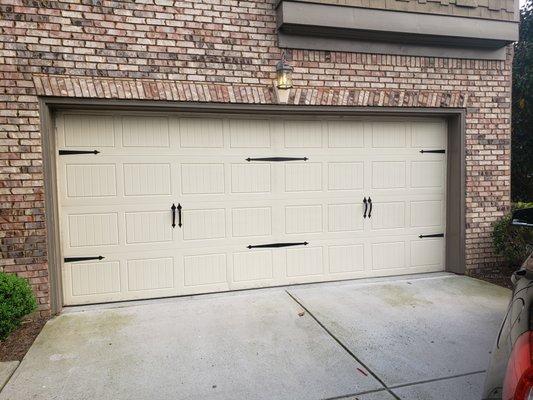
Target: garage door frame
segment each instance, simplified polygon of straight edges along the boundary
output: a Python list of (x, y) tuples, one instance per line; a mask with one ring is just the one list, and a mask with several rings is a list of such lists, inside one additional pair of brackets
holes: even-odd
[(466, 228), (465, 209), (466, 205), (465, 182), (465, 173), (466, 109), (458, 108), (410, 108), (380, 107), (293, 106), (279, 105), (255, 105), (212, 103), (183, 103), (167, 102), (79, 99), (48, 97), (39, 97), (45, 194), (45, 204), (50, 295), (52, 313), (57, 314), (62, 310), (61, 253), (59, 234), (59, 215), (57, 189), (54, 113), (60, 110), (89, 110), (163, 112), (234, 115), (243, 116), (266, 115), (303, 116), (308, 115), (330, 117), (378, 117), (382, 116), (401, 117), (445, 117), (448, 124), (446, 218), (445, 257), (446, 271), (460, 274), (464, 274), (466, 268), (465, 247), (465, 232)]

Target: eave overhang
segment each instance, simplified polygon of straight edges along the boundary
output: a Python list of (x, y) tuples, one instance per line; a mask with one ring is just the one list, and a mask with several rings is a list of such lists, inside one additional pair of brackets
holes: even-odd
[(518, 23), (514, 22), (453, 16), (384, 10), (302, 2), (287, 0), (281, 0), (277, 5), (278, 30), (283, 42), (296, 43), (292, 38), (320, 38), (319, 42), (324, 43), (332, 40), (338, 40), (346, 45), (347, 40), (369, 43), (387, 43), (406, 46), (406, 48), (439, 46), (437, 47), (481, 49), (489, 52), (502, 48), (518, 39)]

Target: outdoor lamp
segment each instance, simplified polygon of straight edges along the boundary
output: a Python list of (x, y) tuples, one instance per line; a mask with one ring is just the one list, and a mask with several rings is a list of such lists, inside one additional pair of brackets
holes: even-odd
[(278, 89), (283, 90), (291, 89), (293, 87), (292, 80), (292, 76), (293, 68), (287, 61), (285, 52), (283, 52), (280, 60), (276, 65), (276, 85)]

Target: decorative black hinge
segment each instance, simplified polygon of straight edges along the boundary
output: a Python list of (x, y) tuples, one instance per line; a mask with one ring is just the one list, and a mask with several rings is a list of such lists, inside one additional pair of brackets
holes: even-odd
[(277, 243), (258, 245), (248, 245), (247, 247), (248, 249), (259, 248), (279, 248), (286, 247), (303, 245), (305, 246), (309, 244), (308, 242), (299, 242), (297, 243)]
[(306, 161), (309, 159), (306, 157), (299, 158), (295, 157), (269, 157), (265, 158), (248, 158), (245, 160), (249, 162), (253, 161), (274, 162), (296, 161)]
[(444, 233), (440, 233), (440, 234), (421, 235), (419, 235), (419, 238), (429, 238), (440, 237), (444, 237)]
[(440, 153), (442, 154), (446, 152), (446, 150), (442, 149), (438, 150), (420, 150), (420, 153)]
[(71, 262), (85, 261), (92, 260), (101, 260), (105, 258), (106, 257), (100, 256), (97, 256), (93, 257), (76, 257), (64, 258), (64, 262), (66, 263)]
[(96, 155), (100, 153), (98, 150), (59, 150), (59, 155), (75, 155), (88, 154), (92, 154)]

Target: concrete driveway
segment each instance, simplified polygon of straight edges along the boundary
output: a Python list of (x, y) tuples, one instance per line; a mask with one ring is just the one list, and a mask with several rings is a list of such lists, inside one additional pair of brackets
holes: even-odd
[(196, 399), (271, 399), (448, 400), (479, 399), (490, 350), (505, 310), (511, 291), (473, 279), (446, 274), (427, 274), (416, 276), (318, 284), (200, 296), (76, 309), (50, 320), (0, 395), (0, 400), (55, 399)]

